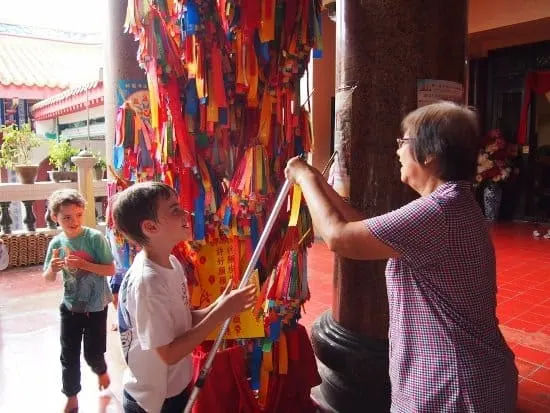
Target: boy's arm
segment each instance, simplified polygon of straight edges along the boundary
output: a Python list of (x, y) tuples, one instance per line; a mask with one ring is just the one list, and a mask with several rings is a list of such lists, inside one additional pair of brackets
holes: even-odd
[(66, 263), (69, 268), (75, 268), (82, 269), (100, 276), (110, 276), (114, 275), (115, 271), (115, 266), (113, 262), (106, 264), (102, 264), (94, 263), (90, 262), (79, 256), (71, 254), (66, 258)]
[(157, 352), (163, 361), (169, 365), (177, 363), (192, 352), (194, 348), (201, 344), (207, 337), (217, 326), (228, 318), (245, 310), (253, 306), (256, 299), (256, 288), (253, 283), (243, 288), (231, 290), (231, 284), (228, 284), (227, 288), (221, 296), (213, 304), (199, 312), (194, 318), (203, 317), (193, 327), (175, 339), (171, 343), (156, 348)]
[(231, 284), (231, 280), (226, 287), (226, 290), (212, 303), (208, 306), (204, 308), (195, 310), (192, 311), (192, 325), (195, 326), (203, 320), (225, 297), (231, 290), (232, 282)]
[(42, 275), (46, 281), (55, 281), (57, 273), (61, 270), (64, 264), (63, 259), (59, 257), (59, 248), (54, 248), (53, 243), (50, 243), (45, 260), (44, 267), (44, 271)]
[(107, 240), (101, 233), (96, 233), (92, 235), (92, 242), (95, 259), (99, 263), (90, 262), (80, 257), (70, 253), (66, 260), (69, 267), (82, 269), (100, 276), (111, 276), (115, 274), (116, 270), (112, 253)]
[(201, 320), (190, 329), (175, 339), (169, 344), (156, 348), (157, 353), (164, 362), (169, 365), (176, 364), (189, 354), (206, 339), (209, 334), (221, 323), (225, 321), (226, 317), (220, 307), (216, 307), (208, 312)]
[(85, 265), (81, 268), (85, 270), (101, 276), (110, 276), (114, 275), (116, 271), (114, 261), (109, 264), (98, 264), (85, 261)]
[(199, 324), (212, 310), (216, 307), (217, 301), (215, 301), (208, 306), (204, 308), (196, 310), (191, 311), (192, 317), (192, 325), (195, 326)]
[(46, 270), (42, 273), (43, 278), (47, 281), (55, 281), (56, 279), (57, 272), (53, 272), (51, 266), (48, 266)]

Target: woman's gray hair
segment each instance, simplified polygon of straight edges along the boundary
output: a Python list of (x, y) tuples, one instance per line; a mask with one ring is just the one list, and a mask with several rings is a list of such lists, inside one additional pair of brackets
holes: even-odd
[(402, 121), (402, 131), (413, 139), (409, 142), (411, 151), (417, 162), (423, 163), (429, 155), (433, 156), (437, 163), (437, 173), (440, 179), (447, 181), (456, 181), (461, 180), (472, 181), (476, 174), (477, 160), (482, 141), (479, 130), (479, 122), (477, 114), (473, 109), (451, 102), (444, 101), (421, 107), (408, 114)]

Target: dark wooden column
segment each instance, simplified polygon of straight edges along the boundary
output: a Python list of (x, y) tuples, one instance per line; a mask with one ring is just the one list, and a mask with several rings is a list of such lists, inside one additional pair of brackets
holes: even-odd
[[(349, 200), (352, 205), (373, 216), (393, 210), (413, 198), (413, 193), (400, 182), (396, 151), (396, 138), (400, 137), (400, 123), (403, 116), (417, 107), (417, 79), (446, 80), (465, 83), (465, 50), (467, 27), (467, 2), (463, 0), (436, 1), (410, 0), (337, 0), (336, 59), (336, 89), (337, 111), (336, 142), (349, 173)], [(323, 383), (314, 396), (327, 411), (348, 412), (388, 412), (390, 405), (390, 385), (388, 373), (388, 306), (384, 274), (385, 262), (362, 262), (336, 257), (334, 269), (334, 295), (332, 311), (323, 314), (313, 326), (312, 339), (316, 354), (321, 363)], [(349, 101), (338, 109), (338, 101), (344, 102), (347, 96)]]

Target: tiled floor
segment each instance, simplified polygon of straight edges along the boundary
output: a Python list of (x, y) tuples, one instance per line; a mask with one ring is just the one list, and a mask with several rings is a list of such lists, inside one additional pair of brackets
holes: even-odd
[[(0, 278), (0, 412), (58, 412), (64, 401), (59, 391), (60, 383), (58, 323), (57, 308), (62, 288), (59, 283), (45, 284), (40, 276), (38, 267), (1, 272)], [(550, 411), (550, 240), (532, 239), (532, 226), (520, 224), (510, 224), (497, 226), (493, 232), (497, 251), (498, 271), (498, 313), (504, 335), (516, 353), (518, 367), (521, 374), (518, 413), (540, 413)], [(311, 250), (309, 262), (312, 299), (307, 305), (303, 322), (309, 328), (313, 320), (332, 305), (332, 255), (321, 242)], [(83, 361), (83, 390), (80, 395), (81, 413), (98, 412), (98, 401), (95, 378)], [(116, 333), (110, 333), (108, 339), (108, 351), (107, 355), (114, 394), (119, 396), (123, 363), (120, 357)], [(112, 413), (119, 411), (116, 398), (106, 410)]]

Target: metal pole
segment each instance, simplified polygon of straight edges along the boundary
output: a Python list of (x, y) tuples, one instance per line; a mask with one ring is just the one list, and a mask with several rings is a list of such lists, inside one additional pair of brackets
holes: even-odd
[[(242, 278), (239, 287), (241, 288), (247, 285), (266, 242), (283, 204), (290, 189), (291, 183), (287, 178), (282, 186), (271, 213), (259, 240)], [(190, 413), (193, 405), (197, 398), (200, 391), (204, 385), (206, 379), (210, 371), (212, 363), (217, 351), (221, 344), (232, 318), (228, 318), (224, 323), (208, 355), (205, 363), (194, 386), (187, 404), (183, 413)]]
[[(90, 144), (90, 114), (89, 95), (89, 85), (86, 85), (86, 96), (87, 116), (87, 146), (91, 145)], [(86, 151), (88, 148), (85, 147)]]

